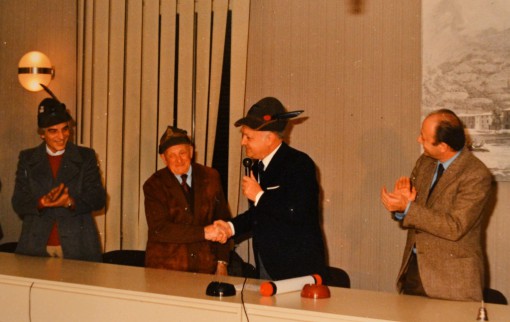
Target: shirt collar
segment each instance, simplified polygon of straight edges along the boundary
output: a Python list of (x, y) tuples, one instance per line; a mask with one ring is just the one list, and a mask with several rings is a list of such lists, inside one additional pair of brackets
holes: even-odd
[(438, 162), (438, 166), (440, 164), (442, 164), (445, 170), (450, 166), (453, 162), (460, 154), (462, 150), (460, 150), (452, 157), (446, 161), (444, 162)]
[(63, 154), (64, 154), (65, 150), (65, 149), (55, 152), (52, 152), (48, 146), (47, 144), (46, 147), (46, 151), (48, 155), (53, 156), (59, 156)]
[(262, 160), (262, 161), (264, 165), (264, 169), (267, 169), (268, 166), (275, 154), (281, 146), (283, 144), (279, 143), (281, 144), (268, 155), (263, 159)]
[[(187, 176), (187, 180), (186, 180), (189, 186), (191, 187), (191, 185), (192, 179), (191, 181), (192, 175), (192, 165), (190, 165), (190, 166), (187, 173), (186, 172)], [(181, 181), (181, 175), (178, 175), (174, 174), (174, 175), (177, 179), (180, 183)]]

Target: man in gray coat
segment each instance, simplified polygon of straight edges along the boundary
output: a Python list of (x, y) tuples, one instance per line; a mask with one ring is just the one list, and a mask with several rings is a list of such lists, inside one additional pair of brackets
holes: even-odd
[(62, 103), (50, 92), (54, 98), (45, 98), (39, 105), (38, 118), (39, 135), (44, 142), (37, 147), (21, 151), (17, 169), (15, 186), (12, 202), (13, 208), (23, 221), (22, 231), (15, 253), (36, 256), (47, 256), (92, 261), (101, 261), (101, 250), (99, 237), (95, 223), (91, 213), (104, 208), (106, 198), (94, 150), (78, 146), (68, 141), (71, 134), (71, 117)]
[(423, 122), (418, 142), (423, 146), (424, 153), (417, 161), (410, 178), (402, 177), (396, 181), (394, 192), (388, 192), (384, 187), (381, 192), (381, 200), (386, 209), (394, 213), (396, 219), (401, 221), (402, 227), (409, 231), (397, 283), (398, 290), (406, 294), (454, 300), (481, 301), (484, 285), (484, 256), (482, 246), (482, 222), (486, 212), (485, 207), (492, 192), (492, 176), (487, 167), (465, 147), (465, 133), (461, 120), (450, 110), (443, 109), (430, 113)]

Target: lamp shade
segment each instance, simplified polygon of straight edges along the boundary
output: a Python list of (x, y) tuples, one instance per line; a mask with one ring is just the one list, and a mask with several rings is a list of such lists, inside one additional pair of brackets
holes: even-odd
[(48, 86), (54, 75), (54, 70), (48, 57), (44, 54), (38, 51), (31, 51), (24, 55), (20, 60), (18, 66), (18, 78), (21, 85), (27, 90), (36, 92), (44, 89), (39, 85), (42, 84)]

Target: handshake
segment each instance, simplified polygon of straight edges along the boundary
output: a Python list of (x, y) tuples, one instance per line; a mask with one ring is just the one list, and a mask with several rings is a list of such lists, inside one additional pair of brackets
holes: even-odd
[(217, 220), (212, 224), (204, 227), (204, 231), (205, 239), (208, 240), (224, 244), (233, 234), (230, 224), (222, 220)]

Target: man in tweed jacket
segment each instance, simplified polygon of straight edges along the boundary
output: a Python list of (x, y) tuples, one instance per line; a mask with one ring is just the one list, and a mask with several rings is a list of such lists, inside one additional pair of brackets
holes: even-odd
[[(381, 200), (386, 209), (394, 213), (396, 219), (401, 220), (402, 227), (408, 230), (408, 235), (401, 267), (397, 281), (397, 289), (405, 294), (418, 295), (444, 299), (472, 301), (482, 301), (484, 282), (484, 255), (482, 247), (482, 224), (486, 211), (485, 207), (492, 191), (492, 176), (487, 167), (465, 147), (465, 135), (461, 120), (450, 110), (443, 109), (430, 113), (423, 122), (418, 142), (423, 146), (424, 153), (417, 161), (410, 178), (404, 177), (397, 180), (394, 191), (390, 193), (384, 187), (381, 192)], [(445, 168), (443, 174), (437, 170), (441, 167)]]

